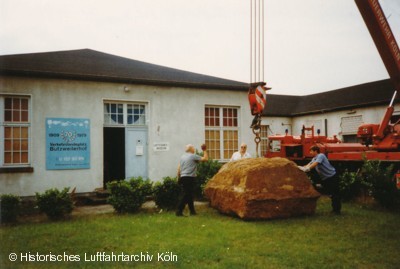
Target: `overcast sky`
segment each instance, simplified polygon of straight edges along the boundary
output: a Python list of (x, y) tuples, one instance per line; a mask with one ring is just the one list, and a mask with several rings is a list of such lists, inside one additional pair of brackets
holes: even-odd
[[(0, 0), (0, 55), (80, 49), (87, 48), (147, 62), (218, 77), (250, 83), (250, 0), (67, 0)], [(274, 94), (303, 95), (336, 89), (382, 79), (389, 77), (360, 14), (353, 0), (265, 0), (265, 65), (264, 78)], [(399, 44), (400, 38), (400, 0), (379, 0)]]

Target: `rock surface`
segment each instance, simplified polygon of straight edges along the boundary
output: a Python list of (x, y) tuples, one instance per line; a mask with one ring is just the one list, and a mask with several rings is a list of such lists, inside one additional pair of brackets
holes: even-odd
[(302, 215), (311, 215), (315, 213), (316, 203), (320, 195), (314, 188), (305, 173), (299, 170), (294, 162), (288, 160), (283, 158), (251, 158), (227, 163), (220, 170), (207, 184), (205, 188), (205, 194), (209, 199), (212, 207), (218, 209), (221, 213), (236, 215), (243, 219), (262, 219), (285, 218)]

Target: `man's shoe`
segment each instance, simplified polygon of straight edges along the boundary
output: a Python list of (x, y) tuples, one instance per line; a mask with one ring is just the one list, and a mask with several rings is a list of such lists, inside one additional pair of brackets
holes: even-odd
[(182, 212), (176, 212), (176, 216), (180, 217), (184, 216)]
[(190, 212), (191, 217), (192, 216), (197, 215), (197, 213), (195, 212)]

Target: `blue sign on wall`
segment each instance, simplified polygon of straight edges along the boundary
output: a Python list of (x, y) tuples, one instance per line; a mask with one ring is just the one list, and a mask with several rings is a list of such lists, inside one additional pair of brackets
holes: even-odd
[(49, 170), (76, 169), (86, 169), (90, 168), (90, 119), (64, 118), (46, 118), (46, 169)]

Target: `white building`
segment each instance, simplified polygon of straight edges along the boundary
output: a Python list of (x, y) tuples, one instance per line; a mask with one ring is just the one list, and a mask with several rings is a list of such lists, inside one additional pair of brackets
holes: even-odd
[[(227, 161), (242, 142), (246, 142), (250, 153), (255, 156), (254, 134), (249, 127), (252, 120), (247, 97), (248, 84), (159, 66), (90, 50), (79, 50), (0, 56), (0, 194), (10, 194), (29, 196), (50, 188), (75, 188), (78, 193), (92, 192), (95, 188), (102, 188), (109, 180), (141, 176), (157, 182), (167, 176), (175, 176), (178, 162), (186, 144), (191, 143), (199, 148), (202, 143), (207, 142), (210, 157), (223, 162)], [(300, 134), (302, 125), (313, 126), (329, 136), (339, 134), (346, 140), (353, 139), (358, 125), (363, 122), (379, 123), (394, 91), (388, 80), (386, 80), (308, 96), (286, 96), (269, 94), (262, 122), (263, 140), (267, 139), (268, 134), (284, 133), (286, 128), (290, 134)], [(400, 109), (396, 104), (396, 112)]]
[(242, 141), (248, 142), (250, 152), (255, 156), (254, 136), (249, 126), (252, 119), (247, 98), (248, 84), (174, 69), (146, 63), (90, 50), (79, 50), (0, 56), (0, 194), (10, 193), (22, 196), (28, 196), (52, 188), (76, 187), (77, 193), (90, 192), (111, 180), (141, 176), (157, 182), (167, 176), (176, 176), (177, 164), (186, 144), (192, 143), (199, 148), (202, 143), (207, 142), (210, 157), (226, 162)]

